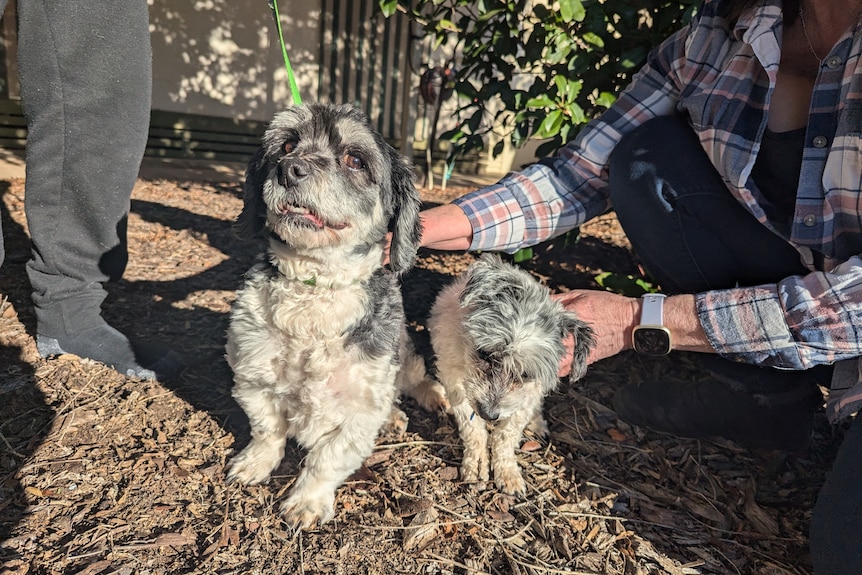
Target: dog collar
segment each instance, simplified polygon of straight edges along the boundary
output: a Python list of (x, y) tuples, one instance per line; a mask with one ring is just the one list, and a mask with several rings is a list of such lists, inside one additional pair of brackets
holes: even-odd
[(311, 287), (316, 287), (319, 285), (323, 287), (327, 287), (328, 289), (333, 290), (344, 288), (353, 285), (355, 285), (361, 282), (361, 280), (355, 280), (347, 284), (342, 285), (337, 287), (335, 284), (331, 283), (327, 285), (322, 284), (318, 284), (318, 279), (315, 275), (311, 277), (306, 279), (301, 279), (297, 278), (294, 280)]
[[(266, 262), (274, 274), (275, 273), (281, 275), (287, 279), (299, 282), (310, 287), (316, 287), (324, 284), (319, 284), (317, 276), (313, 276), (304, 279), (296, 278), (290, 278), (284, 274), (270, 258), (266, 258)], [(269, 231), (267, 235), (269, 239), (280, 243), (284, 245), (289, 245), (273, 232)], [(330, 283), (327, 287), (330, 289), (337, 289), (334, 284)], [(361, 280), (355, 280), (346, 285), (358, 284)]]
[[(317, 286), (317, 277), (313, 276), (305, 279), (296, 278), (296, 280), (306, 285), (313, 287)], [(270, 230), (267, 235), (270, 240), (273, 240), (284, 245), (288, 244), (276, 234)], [(272, 269), (277, 273), (284, 275), (272, 261), (268, 260), (268, 262)]]

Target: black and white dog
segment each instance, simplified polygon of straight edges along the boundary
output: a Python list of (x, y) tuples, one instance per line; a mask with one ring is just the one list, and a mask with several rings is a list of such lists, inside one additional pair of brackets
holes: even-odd
[[(309, 452), (282, 510), (287, 522), (305, 527), (333, 518), (335, 489), (371, 454), (377, 434), (392, 414), (403, 416), (394, 404), (399, 390), (411, 394), (428, 410), (448, 407), (441, 385), (425, 377), (424, 361), (413, 350), (406, 333), (398, 275), (413, 266), (421, 230), (418, 216), (420, 200), (413, 182), (413, 168), (373, 128), (365, 115), (352, 106), (306, 105), (292, 107), (276, 115), (263, 135), (262, 146), (250, 161), (246, 173), (243, 209), (234, 226), (240, 238), (266, 234), (269, 245), (267, 262), (250, 269), (233, 305), (227, 337), (226, 357), (234, 373), (233, 395), (250, 419), (252, 441), (230, 464), (228, 479), (250, 484), (266, 481), (283, 457), (287, 438), (293, 438)], [(385, 245), (391, 232), (390, 270), (383, 266)]]
[[(503, 262), (497, 255), (485, 254), (439, 293), (432, 308), (428, 324), (439, 379), (445, 388), (464, 446), (460, 477), (465, 481), (487, 481), (489, 477), (489, 437), (490, 441), (490, 464), (497, 487), (505, 493), (525, 495), (526, 484), (516, 460), (516, 451), (526, 426), (543, 436), (548, 432), (542, 413), (543, 398), (555, 388), (559, 380), (557, 370), (564, 351), (563, 338), (571, 333), (575, 339), (574, 367), (570, 377), (573, 382), (583, 376), (587, 368), (587, 356), (594, 342), (591, 328), (551, 297), (549, 291), (524, 270)], [(489, 423), (493, 428), (489, 436)]]

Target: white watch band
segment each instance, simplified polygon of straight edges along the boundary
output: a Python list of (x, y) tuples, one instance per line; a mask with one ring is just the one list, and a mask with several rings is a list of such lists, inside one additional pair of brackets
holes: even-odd
[(641, 312), (640, 325), (659, 326), (663, 326), (663, 304), (666, 297), (664, 294), (646, 294), (642, 296), (642, 308)]

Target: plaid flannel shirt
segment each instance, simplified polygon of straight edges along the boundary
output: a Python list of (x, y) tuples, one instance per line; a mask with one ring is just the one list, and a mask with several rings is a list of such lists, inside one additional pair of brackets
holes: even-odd
[[(717, 0), (706, 0), (691, 23), (653, 50), (647, 62), (609, 110), (588, 125), (553, 158), (538, 163), (455, 201), (469, 217), (474, 231), (471, 250), (515, 251), (569, 231), (610, 208), (607, 186), (609, 156), (621, 136), (652, 117), (678, 112), (686, 113), (705, 150), (735, 198), (764, 225), (779, 233), (759, 202), (760, 195), (750, 176), (764, 131), (779, 63), (782, 26), (781, 0), (765, 0), (742, 16), (730, 33), (716, 10)], [(862, 404), (862, 247), (862, 26), (860, 22), (843, 36), (821, 64), (812, 97), (794, 219), (786, 239), (797, 249), (810, 274), (785, 278), (776, 284), (711, 291), (697, 294), (698, 316), (713, 348), (724, 357), (741, 362), (801, 371), (818, 364), (845, 363), (835, 374), (827, 408), (833, 421), (850, 414)], [(816, 269), (814, 252), (821, 254), (824, 263)]]

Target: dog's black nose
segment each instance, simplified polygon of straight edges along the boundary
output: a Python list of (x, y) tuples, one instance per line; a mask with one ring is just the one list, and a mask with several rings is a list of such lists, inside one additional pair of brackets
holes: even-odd
[(311, 172), (310, 168), (307, 163), (296, 159), (293, 159), (279, 163), (277, 172), (278, 182), (285, 187), (295, 185), (309, 176)]
[(475, 406), (478, 414), (485, 420), (491, 422), (495, 421), (499, 418), (500, 414), (498, 406), (481, 403)]

